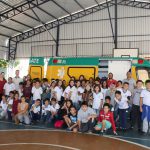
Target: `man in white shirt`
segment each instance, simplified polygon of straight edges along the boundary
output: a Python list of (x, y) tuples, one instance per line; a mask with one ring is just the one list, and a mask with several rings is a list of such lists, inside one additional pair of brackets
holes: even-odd
[(6, 96), (9, 96), (10, 91), (12, 91), (16, 90), (15, 85), (13, 82), (11, 76), (10, 78), (9, 76), (8, 81), (9, 82), (5, 83), (4, 88), (4, 92)]
[(24, 81), (23, 80), (23, 79), (19, 77), (19, 72), (20, 74), (19, 70), (16, 70), (15, 74), (17, 75), (13, 78), (13, 82), (15, 85), (16, 91), (20, 90), (19, 89), (19, 83)]

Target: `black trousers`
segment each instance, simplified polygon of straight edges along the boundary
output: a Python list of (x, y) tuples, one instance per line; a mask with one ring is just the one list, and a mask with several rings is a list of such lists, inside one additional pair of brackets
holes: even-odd
[(96, 121), (95, 123), (95, 119), (92, 123), (92, 120), (90, 120), (86, 123), (81, 123), (80, 132), (85, 133), (83, 132), (93, 131), (93, 129), (95, 125)]
[(142, 121), (141, 117), (140, 106), (134, 105), (133, 103), (131, 113), (131, 125), (134, 127), (138, 127), (136, 128), (141, 129)]

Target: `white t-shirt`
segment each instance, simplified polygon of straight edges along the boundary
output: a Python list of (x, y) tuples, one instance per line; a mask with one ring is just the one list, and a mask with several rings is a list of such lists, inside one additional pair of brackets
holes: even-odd
[(118, 104), (119, 105), (119, 109), (128, 109), (129, 107), (128, 103), (128, 99), (126, 97), (122, 97), (121, 101), (118, 101), (115, 97), (115, 100)]
[(63, 89), (57, 86), (54, 88), (54, 93), (55, 91), (57, 101), (60, 101), (61, 99), (61, 97), (63, 93)]
[(34, 113), (36, 113), (40, 112), (41, 109), (40, 106), (35, 106), (35, 104), (33, 104), (31, 108), (35, 108), (33, 110)]
[(71, 95), (70, 99), (72, 100), (73, 104), (74, 103), (78, 102), (78, 91), (76, 87), (74, 86), (70, 89)]
[[(82, 87), (78, 87), (77, 90), (78, 93), (82, 94), (84, 93), (84, 88)], [(82, 95), (80, 95), (78, 94), (77, 97), (78, 101), (82, 101), (83, 99), (82, 100)]]
[(131, 97), (131, 92), (129, 90), (125, 91), (122, 89), (118, 89), (119, 92), (120, 90), (122, 97), (129, 98), (127, 97)]
[(7, 106), (8, 106), (6, 102), (5, 104), (2, 100), (0, 104), (0, 105), (5, 112), (7, 110)]
[(46, 116), (48, 110), (49, 112), (51, 107), (50, 105), (46, 106), (47, 105), (42, 105), (42, 114), (45, 114)]
[(24, 81), (23, 80), (23, 79), (19, 77), (18, 78), (14, 77), (16, 78), (13, 78), (13, 83), (15, 84), (15, 88), (18, 92), (19, 87), (19, 83)]
[[(7, 100), (8, 105), (13, 105), (13, 99), (9, 98)], [(8, 108), (8, 111), (12, 111), (12, 108)]]
[(145, 89), (141, 92), (141, 96), (139, 97), (143, 98), (143, 104), (149, 106), (150, 106), (150, 91), (149, 91)]
[(103, 99), (103, 94), (104, 93), (100, 92), (96, 94), (94, 91), (93, 96), (93, 109), (99, 109), (100, 107), (101, 102)]
[(101, 88), (101, 92), (103, 93), (104, 100), (105, 99), (107, 90), (109, 90), (107, 88), (105, 89)]
[(69, 94), (71, 89), (70, 86), (67, 86), (64, 92), (63, 93), (63, 97), (64, 97), (66, 93), (66, 98), (68, 98)]
[(10, 83), (5, 83), (4, 88), (3, 88), (5, 91), (5, 95), (9, 96), (10, 91), (12, 91), (16, 90), (15, 85), (14, 83), (8, 84)]
[(51, 105), (50, 107), (50, 111), (53, 112), (57, 112), (60, 107), (58, 103), (54, 104), (56, 105)]
[(33, 100), (36, 101), (34, 100), (41, 99), (41, 95), (43, 92), (42, 88), (40, 87), (38, 88), (32, 87)]

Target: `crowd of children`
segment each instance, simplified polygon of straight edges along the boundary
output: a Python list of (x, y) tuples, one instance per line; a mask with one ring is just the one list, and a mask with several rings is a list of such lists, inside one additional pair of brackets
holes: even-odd
[(7, 82), (4, 77), (4, 73), (0, 73), (0, 96), (1, 100), (0, 105), (0, 119), (5, 119), (11, 121), (15, 121), (16, 124), (21, 124), (23, 123), (28, 125), (35, 124), (39, 122), (45, 124), (53, 124), (55, 128), (66, 127), (67, 130), (75, 132), (100, 132), (102, 133), (111, 128), (114, 134), (117, 134), (116, 128), (125, 131), (130, 128), (131, 129), (146, 133), (149, 131), (150, 113), (150, 80), (146, 80), (145, 85), (142, 80), (135, 81), (131, 76), (131, 72), (127, 72), (127, 78), (122, 81), (117, 81), (113, 78), (113, 74), (111, 73), (108, 74), (108, 78), (101, 79), (97, 77), (96, 79), (91, 78), (87, 79), (82, 75), (77, 79), (72, 76), (68, 84), (65, 80), (54, 79), (49, 82), (48, 79), (45, 78), (40, 81), (39, 79), (31, 79), (29, 74), (22, 79), (19, 76), (19, 70), (17, 70), (15, 78), (9, 77)]

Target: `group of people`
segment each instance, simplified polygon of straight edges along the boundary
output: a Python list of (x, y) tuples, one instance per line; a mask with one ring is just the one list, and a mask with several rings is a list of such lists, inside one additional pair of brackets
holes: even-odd
[(0, 119), (6, 119), (10, 121), (15, 121), (16, 124), (34, 124), (40, 122), (47, 124), (53, 124), (55, 128), (60, 128), (66, 127), (67, 130), (75, 132), (98, 132), (102, 133), (112, 128), (113, 134), (117, 134), (116, 127), (121, 130), (125, 131), (129, 128), (139, 131), (143, 132), (144, 134), (148, 132), (149, 128), (150, 116), (150, 80), (146, 80), (145, 85), (142, 80), (135, 81), (132, 77), (131, 72), (127, 72), (127, 78), (122, 81), (117, 81), (113, 78), (113, 74), (111, 73), (108, 74), (108, 78), (104, 78), (100, 79), (98, 76), (96, 79), (91, 78), (87, 79), (82, 75), (77, 79), (72, 76), (68, 84), (65, 80), (54, 79), (49, 82), (47, 78), (43, 78), (41, 81), (38, 79), (31, 79), (30, 75), (25, 76), (22, 80), (19, 76), (19, 70), (16, 70), (16, 76), (13, 78), (9, 77), (7, 82), (4, 77), (4, 73), (0, 73)]

